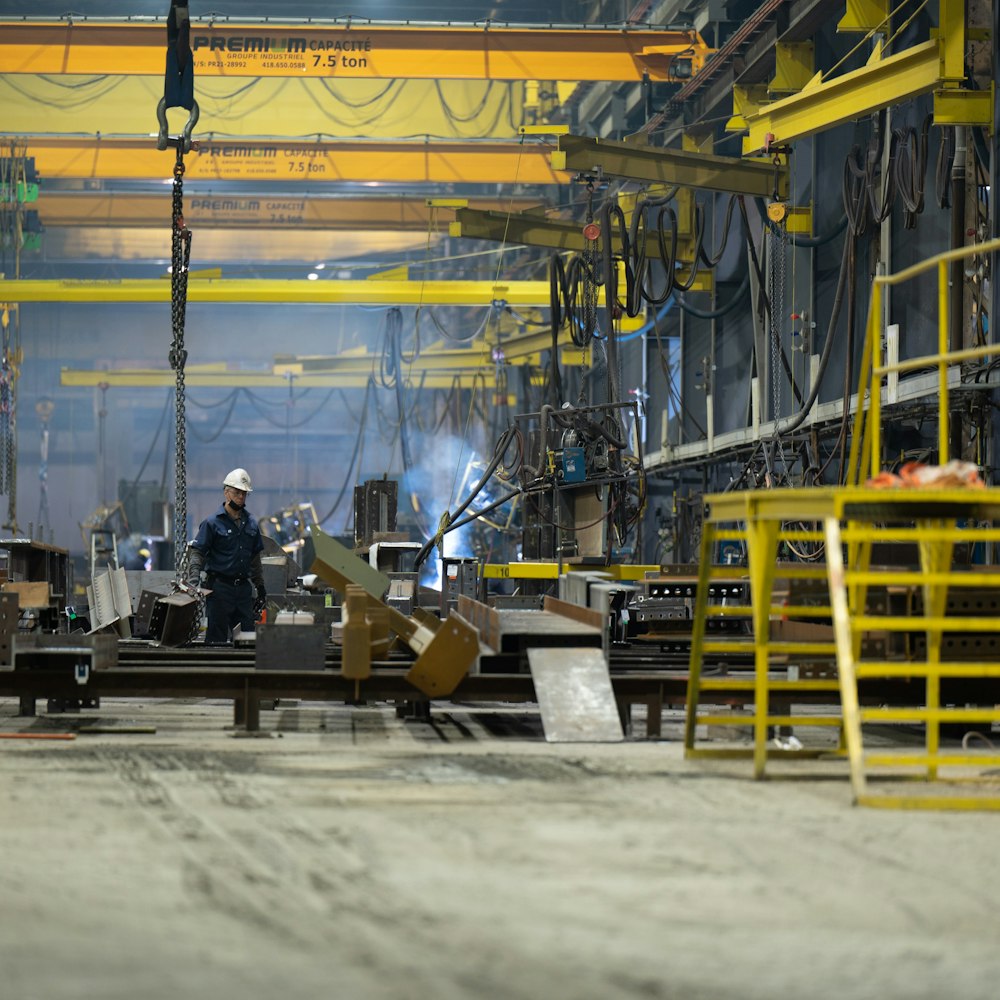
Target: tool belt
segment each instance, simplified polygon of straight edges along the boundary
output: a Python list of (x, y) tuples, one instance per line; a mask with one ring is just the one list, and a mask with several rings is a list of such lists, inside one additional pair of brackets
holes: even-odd
[(214, 580), (220, 580), (231, 585), (238, 585), (244, 583), (249, 582), (249, 577), (245, 576), (230, 576), (217, 572), (211, 571), (206, 574), (208, 583)]

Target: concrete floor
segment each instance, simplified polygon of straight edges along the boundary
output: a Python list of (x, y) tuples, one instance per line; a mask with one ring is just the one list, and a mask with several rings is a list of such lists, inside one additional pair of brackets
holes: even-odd
[(442, 705), (429, 724), (398, 721), (391, 707), (301, 705), (264, 713), (265, 737), (239, 737), (227, 728), (232, 708), (219, 702), (104, 702), (100, 711), (33, 721), (15, 718), (16, 702), (0, 700), (0, 731), (69, 728), (80, 722), (156, 726), (155, 735), (81, 735), (73, 742), (0, 741), (0, 984), (10, 1000), (231, 998), (508, 998), (512, 1000), (644, 998), (736, 1000), (972, 997), (991, 994), (1000, 980), (1000, 814), (901, 813), (851, 807), (844, 763), (782, 762), (771, 781), (753, 783), (746, 763), (685, 762), (673, 723), (664, 741), (597, 745), (545, 744), (537, 715)]

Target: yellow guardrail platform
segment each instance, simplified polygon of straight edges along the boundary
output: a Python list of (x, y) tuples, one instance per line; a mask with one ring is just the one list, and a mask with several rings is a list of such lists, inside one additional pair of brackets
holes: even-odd
[[(923, 767), (926, 779), (938, 779), (944, 763), (965, 766), (1000, 764), (1000, 754), (963, 752), (949, 757), (940, 753), (939, 728), (942, 722), (1000, 721), (997, 708), (942, 707), (940, 699), (941, 677), (1000, 678), (1000, 664), (948, 662), (941, 657), (942, 635), (971, 630), (982, 633), (1000, 631), (998, 619), (961, 613), (963, 601), (948, 602), (949, 588), (1000, 588), (1000, 574), (952, 565), (957, 544), (1000, 541), (1000, 489), (879, 489), (851, 486), (738, 492), (707, 495), (693, 626), (685, 734), (685, 750), (689, 757), (752, 756), (754, 777), (763, 778), (768, 760), (830, 753), (829, 746), (816, 750), (769, 749), (769, 732), (779, 725), (835, 725), (843, 729), (855, 799), (862, 804), (876, 804), (865, 781), (864, 762)], [(755, 693), (752, 716), (698, 714), (711, 690), (733, 687), (733, 678), (703, 677), (704, 659), (721, 652), (746, 652), (754, 657), (753, 675), (742, 682)], [(857, 679), (870, 676), (922, 678), (927, 684), (921, 705), (891, 713), (858, 707)], [(712, 565), (716, 544), (728, 540), (744, 545), (752, 599), (745, 609), (708, 604), (709, 581), (733, 573), (733, 567)], [(861, 723), (924, 722), (927, 743), (919, 755), (864, 754)], [(862, 636), (873, 631), (921, 635), (926, 657), (878, 664), (861, 661)], [(703, 748), (695, 745), (697, 723), (740, 723), (753, 727), (753, 748)], [(775, 582), (794, 578), (827, 582), (829, 602), (798, 607), (775, 602)], [(989, 796), (920, 795), (887, 797), (877, 804), (991, 807)], [(915, 587), (921, 601), (906, 615), (891, 615), (888, 603), (868, 601), (873, 586)], [(872, 548), (875, 543), (904, 543), (920, 552), (917, 566), (872, 567)], [(752, 623), (753, 637), (706, 639), (707, 623), (712, 616), (745, 613)], [(782, 627), (786, 618), (815, 619), (831, 624), (829, 638), (784, 637)], [(793, 668), (799, 661), (825, 658), (836, 660), (836, 678), (801, 679)], [(831, 714), (793, 714), (796, 695), (807, 692), (813, 702), (817, 692), (830, 692)], [(810, 545), (811, 560), (779, 564), (779, 553), (788, 545)]]

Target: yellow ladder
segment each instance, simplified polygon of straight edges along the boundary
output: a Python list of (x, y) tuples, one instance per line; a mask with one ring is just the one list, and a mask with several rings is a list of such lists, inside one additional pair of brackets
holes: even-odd
[[(855, 803), (892, 808), (1000, 809), (1000, 771), (982, 769), (1000, 767), (1000, 749), (983, 740), (984, 749), (941, 747), (941, 725), (952, 723), (1000, 723), (1000, 662), (993, 658), (964, 659), (986, 635), (1000, 633), (1000, 617), (982, 615), (991, 602), (969, 598), (973, 588), (988, 588), (1000, 596), (1000, 573), (954, 566), (955, 544), (1000, 541), (1000, 528), (958, 525), (958, 521), (994, 520), (1000, 513), (1000, 490), (968, 491), (910, 491), (880, 496), (871, 490), (870, 503), (849, 506), (824, 521), (829, 579), (846, 742)], [(918, 597), (910, 614), (874, 614), (865, 597), (872, 584), (887, 583), (916, 587)], [(861, 633), (872, 628), (907, 635), (907, 658), (898, 661), (861, 656)], [(865, 747), (865, 725), (923, 726), (922, 746)], [(875, 543), (917, 545), (919, 570), (871, 569), (871, 546)], [(861, 705), (858, 684), (867, 679), (891, 682), (895, 704)], [(869, 767), (889, 768), (878, 776), (894, 781), (923, 780), (919, 791), (873, 791), (867, 771)], [(947, 703), (963, 694), (955, 685), (964, 680), (978, 682), (977, 697), (994, 703), (972, 707)]]
[[(768, 747), (769, 729), (781, 726), (841, 726), (839, 686), (836, 678), (802, 679), (791, 669), (799, 659), (834, 658), (837, 649), (832, 638), (819, 640), (774, 637), (774, 620), (786, 617), (830, 619), (830, 604), (793, 606), (773, 603), (777, 580), (826, 580), (824, 564), (777, 564), (780, 542), (821, 542), (823, 532), (788, 528), (787, 522), (819, 522), (832, 508), (831, 490), (769, 490), (706, 495), (697, 590), (693, 615), (685, 732), (685, 755), (690, 758), (752, 758), (754, 778), (763, 778), (768, 759), (793, 759), (831, 753), (830, 746), (789, 750)], [(722, 606), (708, 603), (710, 581), (732, 577), (734, 567), (713, 565), (715, 544), (729, 540), (745, 544), (751, 597), (749, 606)], [(728, 726), (746, 725), (752, 728), (753, 748), (696, 747), (697, 726), (714, 724)], [(742, 654), (753, 656), (753, 674), (746, 677), (705, 677), (703, 668), (706, 656)], [(752, 622), (752, 636), (736, 640), (707, 638), (708, 620), (718, 616), (743, 616)], [(727, 693), (752, 692), (753, 714), (744, 717), (702, 711), (701, 705), (725, 700)], [(837, 711), (829, 714), (794, 714), (790, 708), (797, 693), (812, 701), (826, 692)], [(777, 702), (790, 706), (784, 711), (772, 710)]]

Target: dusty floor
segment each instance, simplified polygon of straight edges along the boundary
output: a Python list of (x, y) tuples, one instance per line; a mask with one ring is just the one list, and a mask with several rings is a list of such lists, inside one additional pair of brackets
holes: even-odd
[(992, 994), (1000, 980), (1000, 814), (900, 813), (851, 807), (843, 762), (787, 764), (773, 781), (753, 783), (746, 763), (685, 762), (672, 725), (665, 741), (599, 745), (547, 745), (536, 715), (441, 706), (429, 724), (400, 721), (389, 706), (296, 705), (262, 715), (269, 737), (239, 738), (226, 728), (232, 708), (213, 702), (108, 702), (80, 717), (16, 719), (16, 702), (0, 700), (0, 732), (91, 724), (156, 726), (155, 735), (81, 735), (73, 742), (0, 741), (0, 984), (11, 1000), (230, 998), (485, 998), (595, 1000), (618, 998), (839, 998), (949, 998)]

